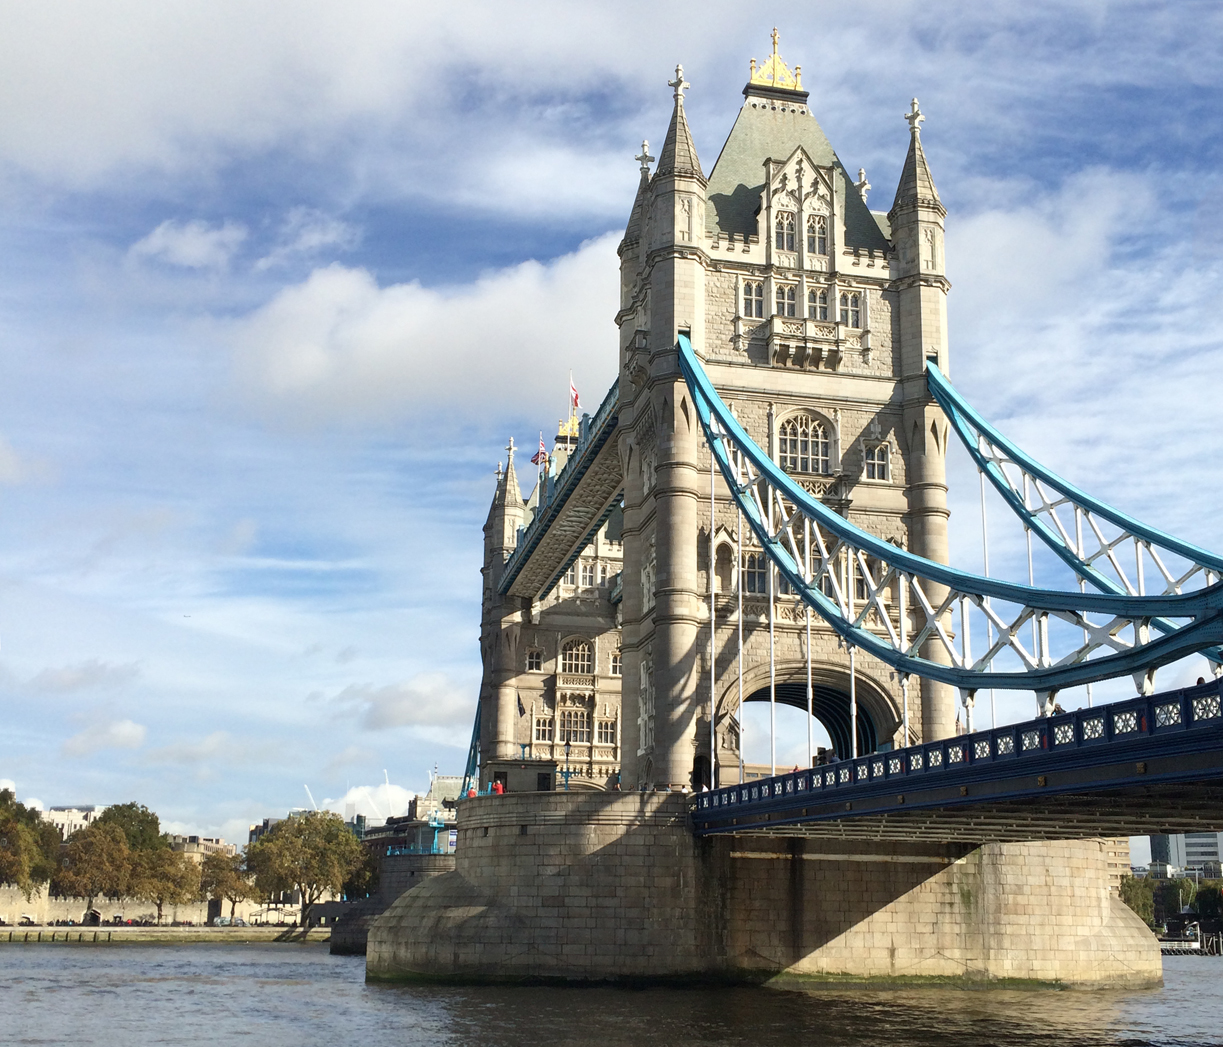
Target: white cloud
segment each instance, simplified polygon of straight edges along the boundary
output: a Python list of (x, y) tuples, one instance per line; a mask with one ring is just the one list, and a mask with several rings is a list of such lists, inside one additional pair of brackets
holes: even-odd
[(196, 742), (184, 742), (149, 750), (144, 755), (145, 761), (151, 764), (183, 765), (198, 764), (219, 757), (227, 757), (231, 759), (241, 755), (242, 747), (238, 746), (225, 731), (217, 731)]
[(244, 225), (229, 220), (213, 227), (200, 220), (194, 220), (184, 223), (167, 219), (130, 248), (130, 256), (152, 258), (180, 267), (198, 269), (224, 269), (249, 234)]
[(16, 792), (16, 784), (13, 780), (5, 778), (0, 778), (0, 791), (8, 790)]
[(111, 689), (121, 687), (136, 679), (140, 674), (140, 667), (134, 663), (109, 663), (95, 658), (59, 668), (45, 668), (29, 680), (27, 686), (32, 691), (48, 694), (63, 694), (95, 689)]
[(71, 737), (63, 744), (63, 752), (69, 756), (87, 756), (104, 749), (138, 749), (144, 742), (147, 732), (147, 728), (128, 719), (124, 719), (103, 725), (90, 728)]
[(381, 288), (368, 271), (333, 265), (315, 271), (306, 281), (287, 288), (233, 329), (238, 372), (247, 390), (276, 409), (298, 418), (304, 411), (317, 418), (355, 420), (409, 410), (435, 416), (460, 405), (468, 416), (516, 400), (520, 410), (556, 410), (567, 367), (572, 367), (588, 401), (596, 406), (616, 373), (615, 313), (618, 305), (617, 235), (607, 235), (586, 243), (574, 252), (546, 265), (532, 261), (487, 274), (470, 285), (431, 289), (414, 282)]
[(405, 815), (411, 800), (415, 797), (414, 793), (402, 787), (385, 783), (374, 786), (362, 786), (350, 787), (343, 797), (337, 799), (327, 798), (322, 801), (322, 808), (334, 811), (347, 819), (354, 814), (360, 814), (380, 825), (388, 817)]
[(352, 249), (360, 242), (361, 234), (357, 227), (309, 208), (299, 207), (289, 212), (279, 233), (277, 246), (254, 265), (257, 272), (286, 263), (296, 257), (315, 254), (327, 248), (347, 251)]
[(443, 673), (428, 673), (417, 676), (405, 683), (376, 687), (371, 684), (349, 685), (331, 700), (340, 707), (357, 711), (365, 728), (373, 730), (398, 727), (432, 727), (451, 728), (469, 726), (474, 710), (474, 695), (468, 688), (457, 686)]

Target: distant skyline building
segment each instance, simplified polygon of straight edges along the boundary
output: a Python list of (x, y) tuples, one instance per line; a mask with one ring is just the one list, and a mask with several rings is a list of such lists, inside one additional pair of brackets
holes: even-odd
[(1152, 863), (1162, 862), (1178, 870), (1190, 870), (1200, 873), (1213, 871), (1209, 867), (1218, 868), (1223, 856), (1223, 833), (1191, 833), (1183, 834), (1151, 835), (1150, 839)]
[(174, 834), (169, 837), (171, 849), (184, 854), (188, 859), (198, 864), (202, 864), (206, 856), (213, 853), (220, 853), (232, 856), (238, 853), (237, 845), (228, 843), (223, 838), (211, 838), (194, 835), (187, 836)]
[(64, 840), (68, 839), (72, 834), (91, 825), (110, 805), (65, 805), (49, 807), (43, 814), (43, 819), (56, 827)]

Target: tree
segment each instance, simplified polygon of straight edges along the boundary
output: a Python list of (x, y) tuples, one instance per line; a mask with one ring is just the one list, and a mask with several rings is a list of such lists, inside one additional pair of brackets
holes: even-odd
[(378, 891), (380, 884), (380, 854), (378, 849), (363, 846), (364, 855), (361, 864), (355, 867), (343, 884), (342, 890), (346, 900), (353, 901), (368, 897)]
[(234, 918), (237, 903), (252, 896), (253, 886), (245, 867), (245, 857), (241, 854), (228, 855), (218, 851), (207, 855), (202, 863), (200, 889), (203, 896), (218, 900), (227, 900), (231, 903), (230, 921)]
[(1223, 893), (1218, 882), (1214, 881), (1200, 886), (1196, 892), (1194, 900), (1194, 907), (1199, 916), (1209, 918), (1216, 919), (1223, 916)]
[(1127, 905), (1149, 925), (1154, 922), (1154, 893), (1152, 880), (1144, 878), (1140, 879), (1132, 876), (1123, 876), (1120, 883), (1120, 897)]
[(54, 894), (71, 897), (82, 897), (88, 899), (88, 908), (92, 909), (95, 898), (100, 896), (117, 897), (126, 894), (131, 868), (131, 853), (124, 831), (115, 824), (102, 824), (100, 819), (89, 827), (73, 834), (64, 849), (61, 863), (51, 881), (51, 889)]
[(60, 844), (60, 835), (55, 827), (42, 819), (40, 812), (17, 802), (13, 790), (0, 790), (0, 883), (14, 884), (28, 899), (39, 886), (48, 882), (55, 870)]
[(200, 888), (200, 868), (183, 854), (169, 849), (161, 848), (133, 851), (128, 891), (131, 896), (155, 904), (157, 909), (157, 923), (161, 924), (164, 904), (182, 904), (198, 896)]
[(291, 817), (281, 822), (249, 847), (248, 862), (254, 872), (256, 885), (260, 892), (269, 896), (281, 891), (297, 890), (301, 897), (301, 925), (309, 927), (309, 911), (327, 891), (339, 892), (347, 878), (364, 862), (364, 848), (336, 813), (325, 811), (312, 811)]
[(109, 807), (95, 820), (94, 825), (112, 825), (121, 829), (125, 835), (129, 849), (133, 851), (146, 850), (169, 849), (169, 842), (161, 833), (158, 815), (134, 801)]

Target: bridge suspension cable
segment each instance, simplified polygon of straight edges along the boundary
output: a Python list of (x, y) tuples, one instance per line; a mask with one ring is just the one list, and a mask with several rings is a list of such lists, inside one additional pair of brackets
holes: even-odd
[[(739, 509), (760, 546), (793, 593), (822, 617), (848, 645), (877, 657), (902, 675), (917, 675), (957, 687), (970, 699), (981, 686), (1036, 691), (1051, 708), (1053, 695), (1063, 688), (1129, 675), (1148, 693), (1157, 667), (1218, 645), (1223, 637), (1223, 561), (1203, 552), (1198, 568), (1209, 585), (1187, 593), (1172, 585), (1164, 593), (1062, 591), (986, 578), (920, 557), (861, 529), (827, 507), (798, 484), (754, 442), (717, 393), (685, 335), (679, 335), (678, 359), (709, 447)], [(800, 549), (810, 525), (810, 565)], [(972, 647), (972, 633), (988, 638), (979, 654)], [(1030, 650), (1021, 634), (1031, 625), (1035, 634)], [(770, 626), (772, 622), (773, 574), (770, 570)], [(1140, 534), (1149, 547), (1158, 532)], [(1178, 549), (1194, 548), (1162, 535)], [(1090, 502), (1094, 520), (1102, 503)], [(1033, 529), (1046, 524), (1033, 517)]]

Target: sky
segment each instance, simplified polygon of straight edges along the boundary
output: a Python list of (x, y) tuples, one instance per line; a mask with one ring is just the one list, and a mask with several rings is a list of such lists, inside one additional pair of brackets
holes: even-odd
[[(916, 95), (926, 116), (922, 141), (946, 209), (952, 380), (978, 409), (1049, 467), (1138, 517), (1206, 547), (1221, 548), (1216, 377), (1223, 362), (1221, 294), (1223, 9), (1208, 3), (815, 3), (784, 11), (734, 3), (559, 3), (419, 5), (367, 2), (5, 3), (0, 12), (0, 777), (42, 804), (143, 802), (172, 829), (244, 840), (247, 824), (311, 803), (396, 814), (433, 771), (462, 773), (477, 690), (481, 528), (508, 437), (528, 446), (563, 413), (570, 370), (586, 404), (597, 404), (615, 376), (616, 247), (634, 195), (641, 139), (662, 144), (677, 61), (691, 85), (686, 112), (707, 174), (734, 120), (751, 57), (764, 59), (776, 18), (783, 57), (800, 66), (812, 109), (849, 170), (867, 169), (873, 208), (889, 207), (909, 138), (902, 115)], [(976, 477), (951, 461), (953, 561), (974, 570), (981, 563)], [(990, 567), (1018, 579), (1023, 541), (997, 524)], [(1031, 716), (1032, 696), (998, 696), (999, 721)], [(1189, 662), (1161, 674), (1161, 686), (1193, 679), (1203, 667)]]

